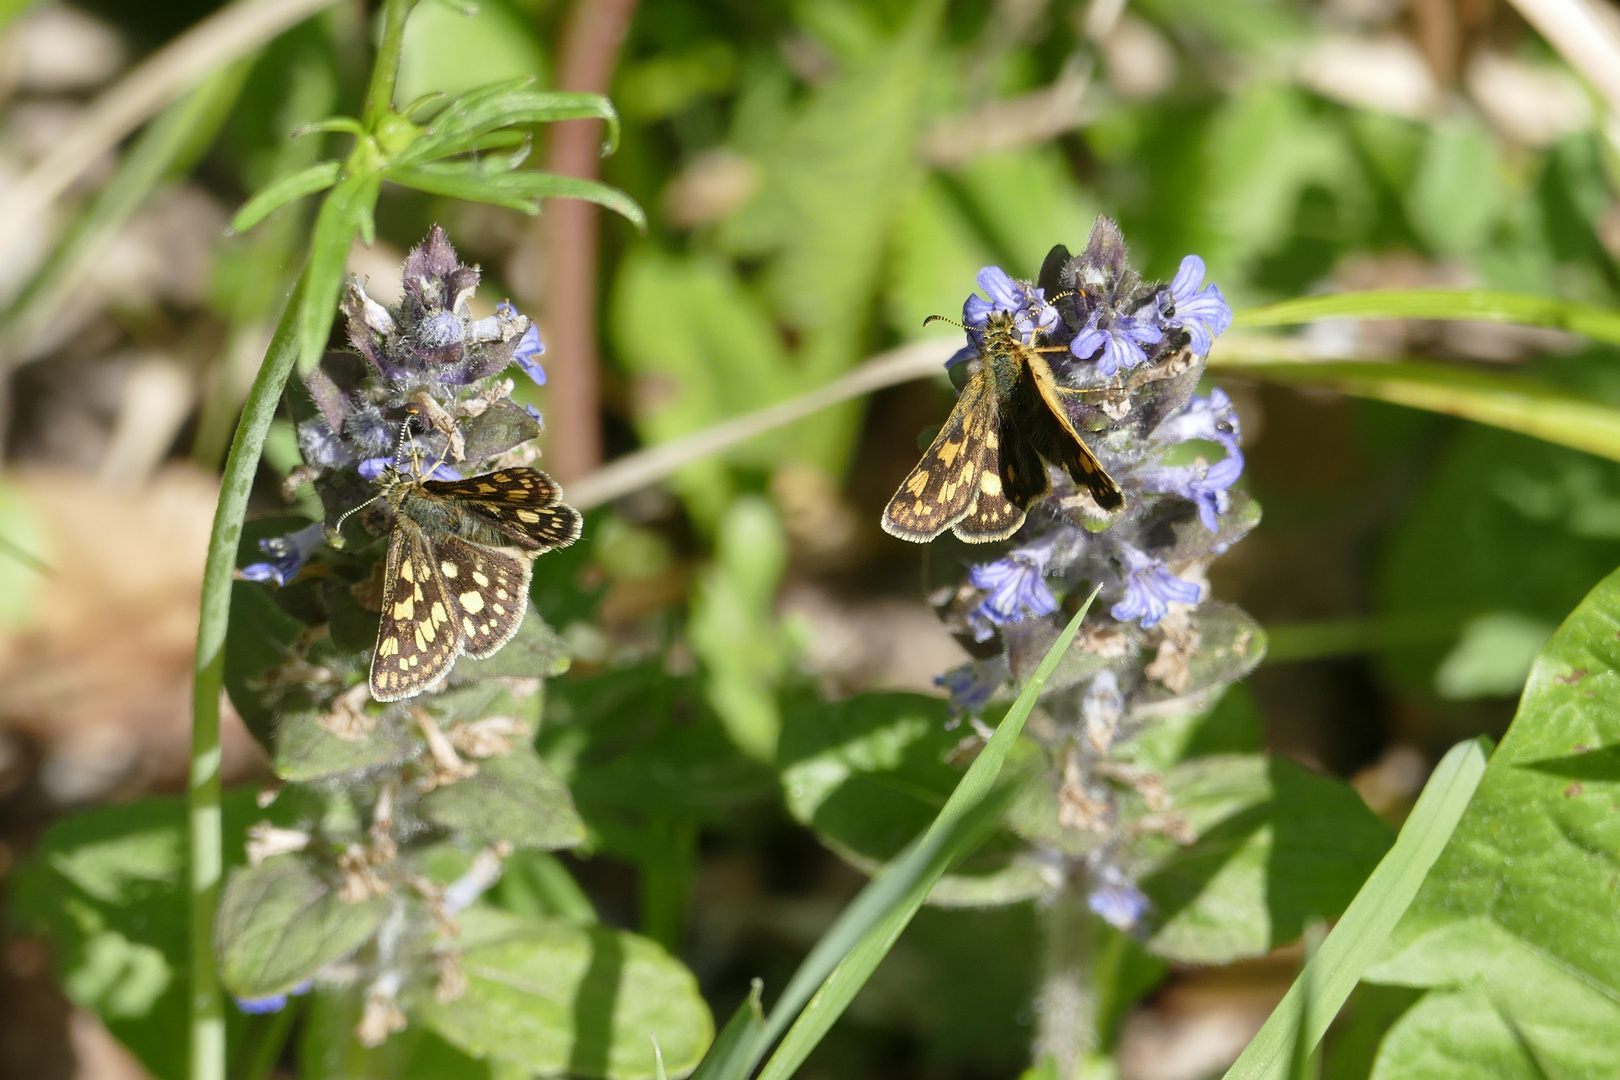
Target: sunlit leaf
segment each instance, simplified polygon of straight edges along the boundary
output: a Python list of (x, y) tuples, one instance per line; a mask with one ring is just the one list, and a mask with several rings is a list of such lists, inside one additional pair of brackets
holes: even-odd
[(275, 181), (253, 195), (238, 211), (231, 221), (231, 229), (236, 232), (242, 232), (252, 228), (282, 206), (299, 198), (322, 191), (336, 184), (341, 174), (341, 164), (336, 161), (324, 161), (316, 164)]

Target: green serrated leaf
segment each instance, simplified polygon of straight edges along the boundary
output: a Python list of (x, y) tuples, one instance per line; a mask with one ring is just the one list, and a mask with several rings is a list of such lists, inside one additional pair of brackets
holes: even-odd
[(713, 1038), (713, 1022), (692, 974), (652, 941), (633, 934), (554, 920), (537, 920), (476, 908), (461, 914), (462, 967), (468, 979), (468, 991), (455, 1002), (423, 1001), (414, 1008), (423, 1021), (446, 1040), (474, 1055), (513, 1063), (532, 1073), (571, 1075), (609, 1080), (651, 1080), (658, 1069), (651, 1039), (656, 1038), (669, 1076), (686, 1076), (697, 1064)]
[(1348, 785), (1280, 758), (1255, 755), (1217, 755), (1180, 765), (1164, 773), (1165, 788), (1197, 837), (1190, 846), (1163, 841), (1141, 880), (1161, 922), (1146, 944), (1150, 951), (1173, 960), (1192, 963), (1224, 963), (1240, 957), (1262, 955), (1276, 945), (1297, 938), (1309, 920), (1337, 918), (1391, 844), (1390, 832)]
[(233, 218), (229, 227), (235, 232), (244, 232), (252, 228), (282, 206), (295, 200), (324, 190), (336, 184), (341, 174), (341, 164), (336, 161), (326, 161), (308, 167), (274, 181), (248, 199)]
[(388, 764), (398, 764), (418, 751), (419, 745), (404, 730), (392, 725), (380, 726), (358, 742), (342, 739), (328, 732), (319, 722), (321, 711), (312, 707), (284, 711), (276, 731), (274, 768), (278, 777), (290, 782), (307, 782)]
[(346, 903), (298, 856), (280, 856), (230, 875), (221, 900), (217, 937), (222, 979), (228, 990), (239, 997), (262, 997), (282, 993), (313, 976), (319, 969), (348, 955), (371, 937), (389, 907), (386, 897), (374, 897), (358, 903)]
[(525, 746), (499, 757), (481, 760), (476, 775), (436, 789), (423, 797), (418, 809), (424, 821), (488, 841), (504, 840), (520, 846), (550, 849), (573, 847), (585, 840), (586, 831), (566, 786), (551, 773), (533, 750)]
[[(1613, 1076), (1620, 1068), (1620, 926), (1614, 918), (1613, 887), (1620, 822), (1613, 809), (1620, 786), (1620, 572), (1603, 580), (1564, 622), (1536, 660), (1513, 723), (1489, 762), (1475, 798), (1392, 938), (1389, 957), (1366, 974), (1372, 981), (1427, 988), (1432, 991), (1390, 1031), (1373, 1074), (1385, 1078), (1415, 1060), (1426, 1063), (1415, 1076), (1460, 1076), (1473, 1067), (1469, 1039), (1492, 1040), (1480, 1025), (1506, 1025), (1547, 1076)], [(1498, 1016), (1460, 1009), (1454, 995), (1468, 987), (1483, 995)], [(1530, 1075), (1509, 1068), (1503, 1076)]]

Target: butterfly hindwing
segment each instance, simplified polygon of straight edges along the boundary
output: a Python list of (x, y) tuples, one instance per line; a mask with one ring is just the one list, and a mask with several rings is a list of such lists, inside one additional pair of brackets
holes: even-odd
[(583, 519), (577, 510), (560, 502), (563, 490), (544, 472), (524, 467), (514, 467), (455, 481), (424, 481), (421, 486), (430, 495), (452, 502), (462, 511), (480, 520), (526, 551), (537, 553), (572, 544), (580, 535)]
[(1007, 539), (1023, 525), (1028, 508), (1051, 489), (1045, 466), (1021, 432), (1015, 429), (1012, 417), (1003, 415), (996, 447), (987, 457), (985, 472), (980, 483), (980, 493), (974, 508), (952, 529), (958, 538), (970, 543), (984, 543)]
[(1123, 508), (1125, 498), (1117, 483), (1109, 475), (1076, 430), (1062, 400), (1062, 391), (1047, 360), (1032, 348), (1024, 347), (1020, 349), (1028, 377), (1020, 382), (1020, 393), (1031, 391), (1038, 397), (1038, 405), (1020, 410), (1020, 414), (1028, 418), (1026, 439), (1040, 455), (1066, 471), (1077, 484), (1088, 489), (1096, 503), (1107, 512)]
[(432, 686), (451, 668), (462, 649), (461, 631), (453, 621), (454, 602), (436, 561), (430, 540), (417, 524), (405, 518), (398, 519), (391, 535), (385, 573), (381, 623), (370, 671), (371, 694), (377, 701), (394, 701), (413, 696)]
[(435, 546), (435, 557), (455, 606), (465, 654), (478, 660), (492, 655), (515, 635), (524, 617), (532, 568), (529, 560), (523, 556), (468, 542), (454, 536), (440, 537)]
[(987, 460), (993, 459), (999, 437), (998, 406), (988, 372), (981, 370), (969, 379), (946, 422), (922, 458), (887, 505), (880, 523), (884, 530), (897, 537), (915, 542), (928, 542), (969, 515), (981, 491), (981, 485), (996, 475), (994, 467), (987, 468)]

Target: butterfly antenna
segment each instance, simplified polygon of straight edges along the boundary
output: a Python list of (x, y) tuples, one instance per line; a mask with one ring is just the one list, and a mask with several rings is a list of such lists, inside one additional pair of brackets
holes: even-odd
[(343, 513), (332, 528), (327, 531), (328, 542), (335, 548), (343, 547), (342, 528), (347, 519), (352, 515), (376, 502), (382, 497), (381, 492), (371, 498)]
[(968, 327), (957, 321), (946, 316), (940, 315), (930, 315), (924, 319), (923, 326), (925, 327), (936, 321), (947, 323), (960, 329), (966, 332), (971, 332)]

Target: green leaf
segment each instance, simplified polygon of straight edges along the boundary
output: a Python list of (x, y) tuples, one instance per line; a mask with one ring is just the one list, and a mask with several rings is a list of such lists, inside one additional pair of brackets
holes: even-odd
[(235, 232), (244, 232), (252, 228), (282, 206), (295, 200), (325, 190), (337, 183), (341, 173), (341, 164), (335, 160), (318, 163), (274, 181), (248, 199), (233, 218), (229, 227)]
[(771, 1012), (767, 1027), (749, 1055), (738, 1055), (739, 1071), (726, 1075), (744, 1079), (777, 1036), (787, 1028), (787, 1035), (760, 1075), (760, 1080), (785, 1080), (794, 1073), (863, 986), (922, 905), (932, 887), (957, 855), (968, 849), (999, 808), (990, 792), (1045, 684), (1067, 650), (1095, 598), (1094, 592), (1056, 641), (928, 830), (855, 898), (806, 957)]
[(1431, 127), (1414, 180), (1407, 193), (1408, 220), (1416, 233), (1439, 255), (1456, 257), (1473, 254), (1486, 245), (1511, 196), (1502, 178), (1506, 165), (1500, 159), (1499, 142), (1475, 114), (1460, 112)]
[(1611, 343), (1620, 343), (1620, 314), (1596, 306), (1541, 296), (1487, 290), (1412, 289), (1354, 292), (1305, 297), (1236, 312), (1235, 325), (1245, 327), (1289, 325), (1330, 318), (1387, 319), (1392, 318), (1451, 319), (1522, 324), (1559, 329)]
[[(49, 938), (59, 984), (76, 1005), (93, 1011), (155, 1078), (181, 1080), (186, 1074), (186, 996), (187, 944), (185, 803), (162, 797), (96, 808), (58, 820), (42, 837), (30, 858), (19, 866), (9, 882), (9, 923), (27, 934)], [(224, 798), (223, 852), (227, 866), (241, 862), (243, 832), (249, 822), (268, 816), (255, 805), (253, 791), (230, 791)], [(226, 1030), (233, 1042), (242, 1035), (242, 1017), (229, 1009)]]
[(279, 607), (264, 585), (246, 581), (232, 582), (232, 598), (225, 652), (225, 685), (233, 705), (249, 729), (263, 746), (270, 747), (274, 739), (276, 714), (279, 698), (261, 686), (259, 680), (282, 664), (306, 627)]
[[(1620, 683), (1620, 572), (1603, 580), (1564, 622), (1536, 660), (1513, 723), (1490, 761), (1475, 797), (1391, 941), (1389, 957), (1366, 974), (1373, 981), (1428, 988), (1432, 991), (1397, 1023), (1381, 1050), (1374, 1076), (1391, 1076), (1397, 1062), (1423, 1061), (1423, 1070), (1401, 1076), (1462, 1076), (1471, 1066), (1469, 1039), (1494, 1040), (1490, 1028), (1505, 1026), (1547, 1076), (1594, 1076), (1620, 1073), (1620, 925), (1613, 916), (1614, 854), (1620, 847), (1620, 823), (1613, 806), (1620, 789)], [(1496, 1016), (1444, 998), (1469, 989), (1483, 996)], [(1517, 1067), (1500, 1075), (1537, 1075)]]
[(297, 316), (297, 360), (299, 373), (307, 373), (319, 363), (330, 335), (350, 249), (364, 222), (369, 220), (380, 189), (380, 175), (370, 172), (357, 172), (341, 179), (326, 198), (316, 219), (309, 258), (304, 277), (302, 300)]
[(283, 993), (314, 975), (321, 968), (347, 956), (372, 936), (389, 907), (386, 897), (373, 897), (358, 903), (347, 903), (298, 856), (277, 856), (256, 867), (240, 869), (228, 879), (221, 903), (217, 938), (222, 980), (229, 991), (240, 997), (262, 997)]
[(474, 907), (460, 915), (462, 966), (468, 980), (467, 992), (454, 1002), (422, 1001), (414, 1008), (424, 1022), (449, 1042), (478, 1057), (493, 1057), (543, 1075), (567, 1074), (612, 1080), (651, 1080), (657, 1069), (651, 1038), (656, 1039), (669, 1075), (684, 1076), (695, 1067), (713, 1038), (713, 1022), (692, 974), (651, 940), (629, 933), (553, 920), (529, 919)]
[(1432, 363), (1398, 362), (1253, 363), (1230, 357), (1213, 357), (1210, 368), (1288, 385), (1319, 386), (1343, 393), (1454, 416), (1513, 431), (1620, 461), (1620, 409), (1524, 378)]
[(619, 141), (619, 115), (605, 96), (594, 94), (535, 90), (533, 78), (519, 78), (497, 83), (464, 94), (449, 105), (428, 125), (425, 134), (393, 159), (396, 166), (412, 165), (469, 151), (475, 139), (498, 128), (584, 118), (602, 119), (607, 125), (604, 153), (611, 153)]
[(391, 167), (383, 174), (394, 182), (434, 194), (472, 201), (491, 203), (530, 214), (540, 213), (539, 198), (568, 198), (586, 200), (614, 210), (642, 230), (646, 229), (646, 216), (639, 204), (617, 188), (592, 180), (534, 171), (493, 171), (478, 163), (434, 163)]
[[(1406, 910), (1458, 824), (1486, 769), (1488, 741), (1479, 739), (1456, 745), (1436, 767), (1389, 853), (1384, 857), (1289, 991), (1225, 1077), (1229, 1080), (1284, 1079), (1295, 1050), (1297, 1032), (1307, 1049), (1314, 1049), (1369, 965), (1384, 951), (1388, 937)], [(1308, 1002), (1304, 987), (1313, 989)]]
[(1160, 838), (1143, 844), (1151, 851), (1140, 880), (1162, 920), (1146, 944), (1155, 954), (1187, 963), (1224, 963), (1243, 956), (1262, 955), (1278, 944), (1297, 938), (1310, 918), (1337, 918), (1391, 844), (1389, 831), (1349, 786), (1280, 758), (1255, 755), (1218, 755), (1185, 763), (1164, 773), (1164, 787), (1197, 836), (1187, 847)]
[(464, 440), (464, 450), (467, 461), (477, 461), (497, 456), (540, 435), (543, 430), (539, 422), (525, 409), (510, 400), (503, 400), (495, 403), (478, 415), (462, 423), (461, 430)]
[(476, 775), (435, 789), (420, 800), (419, 811), (424, 821), (487, 841), (507, 840), (519, 846), (554, 849), (576, 846), (585, 839), (585, 827), (573, 804), (567, 787), (551, 773), (532, 749), (524, 745), (502, 756), (479, 761)]
[(276, 729), (274, 769), (278, 777), (290, 782), (307, 782), (401, 762), (418, 751), (420, 745), (398, 724), (382, 724), (360, 741), (345, 740), (332, 734), (320, 725), (321, 709), (312, 708), (286, 708)]

